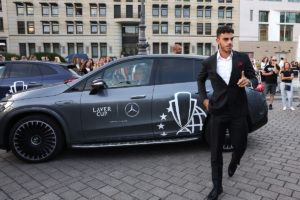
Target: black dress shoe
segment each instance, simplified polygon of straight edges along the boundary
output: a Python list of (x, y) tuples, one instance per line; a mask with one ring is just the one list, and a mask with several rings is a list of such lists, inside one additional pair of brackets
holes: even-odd
[(207, 200), (217, 200), (219, 195), (223, 192), (223, 188), (221, 187), (213, 187), (213, 188), (207, 197)]
[(228, 173), (229, 177), (232, 177), (234, 174), (237, 168), (237, 164), (236, 164), (232, 162), (230, 162), (228, 169)]

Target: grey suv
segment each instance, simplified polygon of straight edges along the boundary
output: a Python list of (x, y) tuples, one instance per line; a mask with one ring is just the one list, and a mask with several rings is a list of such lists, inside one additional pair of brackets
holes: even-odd
[[(205, 57), (195, 56), (161, 55), (150, 55), (148, 56), (134, 56), (121, 59), (108, 64), (102, 68), (94, 71), (73, 82), (54, 86), (30, 90), (11, 95), (2, 100), (0, 104), (0, 147), (7, 150), (11, 149), (16, 156), (24, 161), (35, 162), (47, 161), (59, 153), (64, 147), (85, 148), (147, 144), (179, 142), (195, 140), (208, 135), (209, 126), (206, 125), (210, 115), (203, 108), (198, 101), (196, 78), (201, 68), (201, 62)], [(252, 89), (247, 89), (250, 114), (248, 118), (250, 133), (267, 123), (267, 108), (265, 98), (263, 94)], [(212, 90), (208, 79), (207, 84), (207, 93), (211, 96)]]

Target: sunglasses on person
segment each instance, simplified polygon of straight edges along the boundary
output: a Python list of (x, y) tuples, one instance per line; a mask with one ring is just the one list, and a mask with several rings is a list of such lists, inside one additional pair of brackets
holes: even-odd
[(277, 59), (272, 59), (272, 61), (277, 61)]

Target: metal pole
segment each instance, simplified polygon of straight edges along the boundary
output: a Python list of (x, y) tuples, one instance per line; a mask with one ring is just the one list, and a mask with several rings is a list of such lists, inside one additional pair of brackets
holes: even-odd
[(138, 55), (146, 55), (147, 53), (146, 48), (147, 50), (148, 45), (147, 40), (146, 42), (145, 31), (146, 27), (145, 22), (145, 8), (144, 4), (145, 0), (141, 0), (141, 11), (140, 16), (139, 33), (139, 41), (137, 45), (138, 49)]

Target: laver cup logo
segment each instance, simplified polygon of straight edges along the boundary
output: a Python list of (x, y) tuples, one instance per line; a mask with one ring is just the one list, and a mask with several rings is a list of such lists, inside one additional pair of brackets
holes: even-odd
[(197, 127), (201, 130), (202, 130), (203, 124), (202, 119), (202, 115), (205, 119), (206, 113), (198, 106), (197, 105), (197, 99), (192, 98), (191, 93), (189, 92), (179, 92), (174, 94), (174, 99), (170, 101), (169, 100), (169, 105), (168, 112), (172, 112), (171, 113), (175, 121), (180, 128), (178, 132), (177, 133), (178, 135), (181, 131), (182, 132), (194, 133)]
[[(17, 81), (11, 86), (10, 87), (9, 93), (10, 92), (12, 94), (19, 92), (18, 91), (22, 91), (27, 89), (28, 87), (29, 86), (24, 84), (26, 83), (23, 81)], [(19, 87), (19, 90), (18, 89)]]

